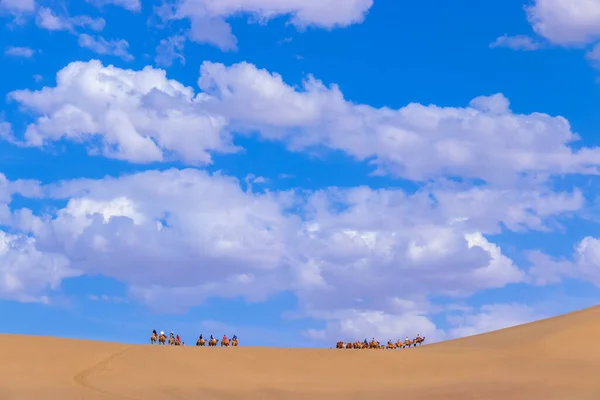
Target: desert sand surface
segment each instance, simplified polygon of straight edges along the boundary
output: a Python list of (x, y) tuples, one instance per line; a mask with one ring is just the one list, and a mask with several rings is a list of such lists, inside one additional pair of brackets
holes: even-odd
[(134, 345), (44, 337), (0, 335), (0, 399), (128, 399), (132, 400), (187, 399), (446, 399), (545, 399), (600, 399), (600, 307), (594, 307), (566, 315), (476, 336), (403, 350), (287, 349), (283, 348), (243, 347), (243, 337), (238, 348), (163, 347), (147, 345)]

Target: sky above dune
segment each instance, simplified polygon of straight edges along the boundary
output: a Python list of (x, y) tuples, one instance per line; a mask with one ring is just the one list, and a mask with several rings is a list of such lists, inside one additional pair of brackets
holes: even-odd
[(151, 329), (176, 331), (191, 342), (198, 334), (238, 335), (244, 344), (287, 346), (329, 346), (337, 340), (392, 339), (419, 334), (436, 341), (489, 331), (594, 305), (600, 293), (599, 181), (600, 163), (600, 3), (596, 0), (477, 1), (424, 3), (383, 0), (76, 0), (0, 0), (2, 67), (0, 115), (0, 305), (6, 332), (146, 343)]

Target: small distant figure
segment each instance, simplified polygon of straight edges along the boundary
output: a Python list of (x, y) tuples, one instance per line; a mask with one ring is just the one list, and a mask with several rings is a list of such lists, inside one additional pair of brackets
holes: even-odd
[(224, 347), (229, 347), (230, 344), (228, 339), (226, 335), (224, 334), (222, 339), (221, 342), (221, 347), (226, 346)]
[(212, 334), (210, 336), (209, 343), (209, 347), (212, 347), (217, 346), (217, 341), (218, 343), (217, 338), (216, 340)]
[(152, 332), (151, 339), (150, 337), (151, 344), (155, 344), (158, 340), (158, 335), (155, 329)]
[(237, 347), (239, 345), (239, 341), (238, 340), (237, 335), (234, 334), (232, 338), (232, 339), (231, 343), (233, 347)]

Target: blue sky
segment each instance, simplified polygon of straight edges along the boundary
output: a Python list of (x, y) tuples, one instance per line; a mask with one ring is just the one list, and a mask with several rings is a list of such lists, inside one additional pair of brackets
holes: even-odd
[(152, 328), (177, 331), (190, 343), (198, 334), (239, 335), (244, 345), (329, 346), (336, 340), (389, 339), (420, 334), (439, 340), (488, 331), (593, 305), (599, 295), (600, 239), (597, 234), (599, 92), (597, 62), (600, 58), (600, 6), (581, 0), (581, 14), (568, 7), (576, 0), (553, 0), (411, 4), (391, 1), (293, 1), (274, 6), (269, 0), (141, 2), (135, 0), (43, 1), (0, 0), (2, 64), (0, 128), (0, 225), (0, 306), (8, 332), (145, 343)]

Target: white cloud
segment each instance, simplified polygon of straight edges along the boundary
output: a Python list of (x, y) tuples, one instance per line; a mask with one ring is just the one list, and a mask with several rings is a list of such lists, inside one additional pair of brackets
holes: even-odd
[(559, 282), (561, 278), (566, 277), (584, 280), (588, 281), (600, 288), (600, 239), (598, 238), (587, 236), (580, 241), (576, 246), (571, 259), (562, 258), (554, 259), (539, 251), (531, 251), (528, 256), (529, 260), (532, 264), (529, 274), (535, 279), (538, 284), (546, 284)]
[(449, 336), (453, 338), (475, 335), (495, 330), (502, 329), (538, 320), (548, 316), (541, 314), (533, 308), (520, 304), (491, 304), (482, 306), (476, 313), (466, 313), (448, 317), (449, 323), (453, 326), (449, 331)]
[(598, 44), (591, 49), (593, 50), (591, 50), (586, 53), (586, 57), (594, 63), (598, 65), (600, 65), (600, 44)]
[(126, 61), (133, 61), (134, 57), (129, 52), (129, 43), (125, 40), (122, 39), (118, 40), (107, 40), (100, 36), (93, 37), (87, 34), (80, 34), (79, 36), (78, 43), (80, 47), (86, 48), (96, 53), (103, 55), (111, 55), (119, 57)]
[(108, 5), (112, 5), (120, 7), (133, 12), (137, 12), (141, 11), (142, 7), (141, 0), (86, 0), (87, 2), (95, 5), (99, 7)]
[(34, 301), (48, 302), (48, 298), (45, 294), (48, 289), (57, 289), (64, 278), (78, 275), (78, 272), (69, 268), (69, 260), (63, 255), (59, 254), (42, 252), (37, 249), (35, 239), (26, 237), (8, 234), (0, 229), (0, 298), (9, 299), (27, 302)]
[(172, 65), (173, 60), (177, 59), (182, 63), (180, 64), (185, 64), (185, 58), (182, 52), (185, 44), (186, 38), (180, 35), (175, 35), (161, 40), (159, 44), (156, 49), (156, 55), (155, 60), (158, 66), (168, 67)]
[(20, 13), (29, 13), (35, 10), (35, 0), (0, 0), (0, 10), (6, 10), (9, 12), (17, 14)]
[[(295, 151), (320, 146), (341, 150), (361, 160), (372, 156), (382, 171), (414, 179), (439, 178), (411, 195), (399, 190), (375, 190), (365, 187), (346, 189), (331, 188), (314, 192), (244, 191), (237, 180), (192, 169), (144, 172), (118, 178), (66, 181), (42, 188), (46, 196), (67, 200), (67, 205), (53, 214), (36, 214), (27, 209), (9, 211), (5, 204), (3, 218), (11, 227), (31, 236), (40, 252), (65, 255), (72, 268), (83, 273), (107, 275), (129, 284), (131, 297), (155, 308), (184, 310), (214, 296), (260, 301), (277, 292), (291, 291), (297, 295), (301, 314), (324, 320), (325, 328), (306, 332), (312, 337), (354, 339), (358, 331), (378, 337), (420, 334), (444, 338), (428, 317), (427, 297), (433, 293), (458, 297), (531, 279), (485, 237), (501, 231), (501, 226), (515, 231), (544, 230), (560, 215), (580, 210), (585, 200), (579, 191), (556, 193), (544, 185), (552, 173), (597, 173), (598, 150), (586, 148), (575, 151), (568, 146), (576, 137), (565, 118), (536, 113), (527, 115), (513, 114), (504, 95), (475, 98), (465, 109), (412, 104), (397, 110), (355, 104), (345, 99), (340, 90), (309, 77), (301, 90), (290, 87), (281, 77), (245, 63), (228, 66), (205, 62), (199, 79), (200, 93), (166, 77), (166, 72), (148, 67), (140, 71), (121, 69), (94, 61), (71, 63), (57, 74), (56, 87), (12, 92), (10, 97), (40, 117), (25, 130), (24, 141), (35, 147), (61, 139), (101, 144), (92, 151), (124, 160), (146, 162), (179, 159), (189, 163), (210, 164), (212, 152), (236, 152), (230, 132), (258, 132), (263, 139), (284, 141)], [(493, 184), (473, 187), (440, 179), (447, 174), (484, 179)], [(477, 324), (464, 322), (456, 325), (456, 330)], [(409, 328), (405, 321), (420, 332), (399, 332)], [(30, 182), (30, 195), (41, 195)]]
[(580, 45), (590, 43), (600, 39), (600, 3), (596, 0), (534, 0), (533, 4), (526, 7), (527, 17), (535, 32), (553, 43), (561, 45)]
[(491, 48), (502, 47), (506, 47), (515, 50), (523, 50), (527, 51), (536, 50), (540, 48), (541, 44), (532, 38), (528, 36), (522, 35), (509, 36), (505, 34), (505, 35), (499, 37), (492, 43), (490, 45)]
[(110, 66), (105, 68), (98, 60), (87, 63), (71, 63), (57, 75), (58, 86), (54, 88), (45, 88), (40, 91), (20, 91), (12, 93), (12, 97), (33, 110), (49, 115), (40, 118), (36, 124), (28, 127), (25, 137), (29, 145), (41, 145), (47, 141), (68, 138), (75, 140), (97, 137), (102, 138), (102, 147), (96, 150), (107, 156), (137, 162), (162, 161), (169, 158), (178, 158), (191, 163), (204, 164), (212, 162), (209, 151), (231, 152), (235, 150), (228, 133), (222, 130), (226, 120), (219, 116), (197, 111), (198, 104), (203, 101), (202, 97), (194, 97), (193, 90), (175, 81), (166, 79), (165, 72), (148, 67), (140, 71), (124, 70)]
[(5, 55), (11, 56), (15, 57), (30, 58), (35, 54), (35, 50), (32, 49), (28, 47), (8, 47), (5, 51)]
[[(250, 301), (261, 301), (278, 292), (291, 291), (297, 295), (301, 314), (326, 321), (324, 332), (311, 331), (309, 335), (327, 338), (342, 335), (349, 338), (359, 331), (379, 336), (425, 333), (433, 339), (442, 337), (428, 318), (427, 296), (434, 293), (465, 297), (476, 291), (524, 281), (528, 278), (493, 244), (477, 231), (486, 233), (509, 220), (515, 225), (536, 228), (537, 218), (514, 211), (520, 207), (532, 214), (557, 215), (575, 206), (550, 193), (544, 195), (518, 190), (509, 195), (481, 196), (454, 188), (425, 188), (411, 196), (399, 190), (373, 190), (368, 188), (338, 189), (333, 188), (312, 193), (277, 192), (255, 193), (243, 190), (236, 179), (191, 169), (172, 171), (149, 171), (117, 178), (65, 181), (41, 188), (34, 182), (5, 182), (7, 194), (18, 190), (28, 196), (48, 196), (69, 201), (66, 206), (52, 214), (36, 214), (26, 209), (4, 212), (5, 223), (35, 239), (40, 252), (66, 255), (72, 269), (88, 274), (102, 274), (122, 281), (130, 285), (130, 296), (154, 308), (182, 310), (202, 303), (209, 297), (243, 297)], [(480, 208), (452, 209), (462, 201), (476, 201)], [(498, 210), (491, 216), (481, 216), (480, 210)], [(404, 332), (410, 326), (420, 332)], [(545, 200), (537, 203), (530, 200), (540, 198)], [(453, 190), (457, 199), (450, 199)]]
[(230, 25), (225, 21), (229, 17), (240, 14), (245, 14), (259, 22), (265, 22), (270, 19), (282, 16), (289, 16), (292, 24), (302, 29), (308, 26), (315, 26), (328, 29), (362, 22), (367, 12), (373, 4), (373, 0), (293, 0), (284, 2), (269, 0), (223, 0), (219, 1), (201, 0), (178, 0), (159, 8), (159, 14), (166, 19), (189, 19), (191, 23), (190, 39), (199, 42), (210, 43), (219, 47), (224, 50), (231, 50), (236, 48), (237, 40), (233, 34)]
[(59, 15), (49, 8), (45, 7), (40, 7), (36, 16), (36, 22), (38, 26), (44, 29), (52, 31), (69, 31), (73, 33), (77, 27), (89, 28), (95, 31), (100, 31), (104, 29), (105, 25), (105, 20), (102, 18), (94, 18), (87, 16), (79, 16), (71, 17), (63, 15)]
[(377, 173), (388, 173), (413, 180), (424, 180), (449, 176), (478, 179), (505, 186), (540, 184), (554, 174), (598, 174), (600, 151), (596, 148), (571, 149), (571, 143), (579, 139), (565, 118), (541, 113), (517, 114), (510, 110), (508, 100), (501, 94), (474, 98), (466, 108), (429, 106), (412, 103), (400, 109), (378, 108), (347, 101), (337, 86), (326, 87), (312, 76), (307, 79), (300, 90), (287, 85), (280, 76), (246, 63), (228, 66), (207, 62), (202, 65), (199, 86), (204, 91), (196, 95), (192, 89), (167, 78), (165, 72), (147, 67), (140, 71), (125, 70), (91, 61), (71, 63), (58, 73), (58, 86), (37, 91), (25, 90), (10, 93), (11, 97), (41, 117), (26, 130), (25, 139), (28, 144), (37, 146), (64, 138), (80, 141), (95, 137), (102, 138), (104, 147), (96, 150), (108, 156), (136, 162), (149, 162), (175, 158), (194, 164), (211, 163), (209, 151), (226, 152), (237, 151), (231, 143), (230, 133), (258, 132), (263, 139), (285, 141), (291, 150), (305, 150), (318, 145), (342, 151), (359, 160), (368, 160), (377, 167)]
[(418, 335), (425, 337), (428, 343), (445, 339), (445, 333), (437, 328), (435, 324), (424, 315), (409, 313), (396, 315), (375, 311), (362, 312), (355, 310), (348, 310), (326, 315), (316, 315), (317, 319), (327, 320), (325, 329), (310, 329), (304, 333), (312, 339), (327, 341), (333, 344), (338, 341), (359, 341), (375, 339), (385, 343), (389, 340), (393, 341), (402, 340), (407, 336), (412, 339)]

